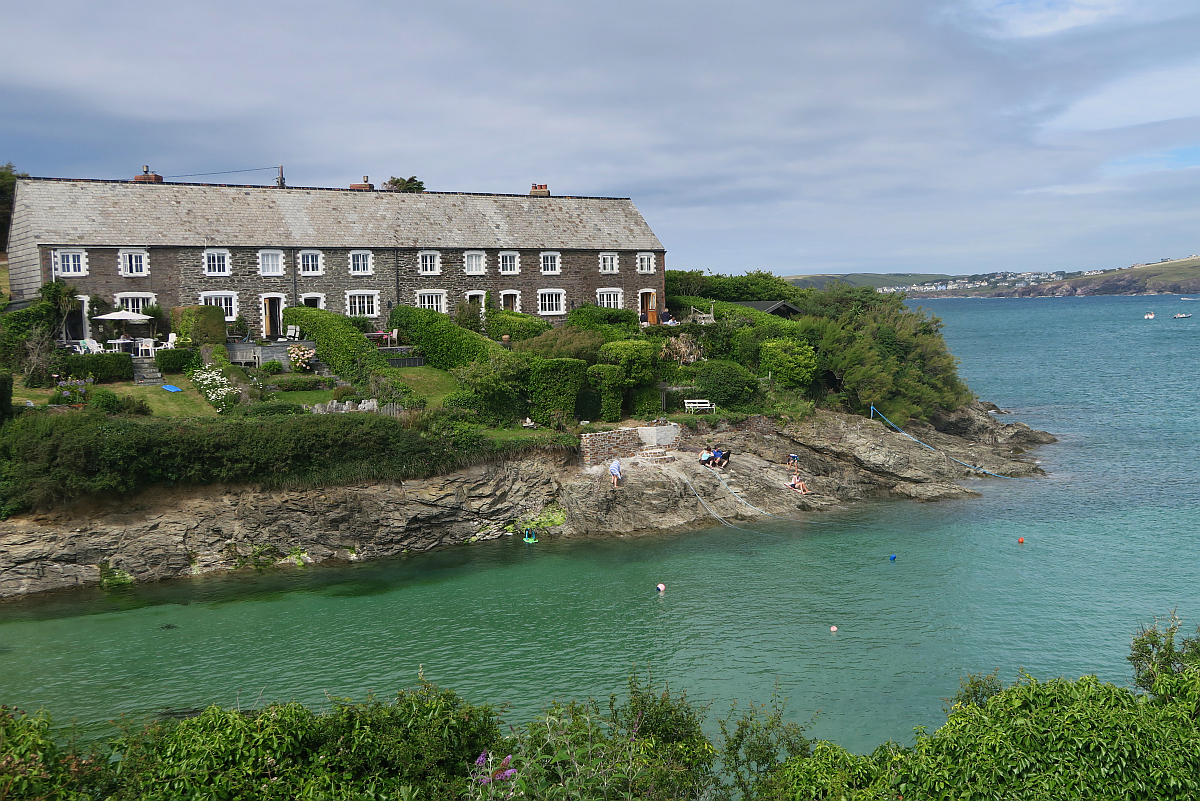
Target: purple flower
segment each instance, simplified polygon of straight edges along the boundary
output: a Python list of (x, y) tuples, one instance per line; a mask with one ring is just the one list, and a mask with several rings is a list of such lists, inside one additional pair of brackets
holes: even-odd
[(487, 752), (485, 749), (479, 756), (475, 762), (475, 765), (481, 767), (486, 763), (487, 756)]
[(485, 776), (480, 776), (478, 780), (481, 785), (485, 785), (490, 784), (492, 780), (492, 776), (483, 775)]
[(506, 768), (510, 765), (512, 759), (512, 755), (510, 754), (505, 757), (499, 767), (500, 771)]
[(516, 768), (515, 770), (510, 768), (499, 775), (498, 780), (507, 780), (513, 777), (517, 772)]

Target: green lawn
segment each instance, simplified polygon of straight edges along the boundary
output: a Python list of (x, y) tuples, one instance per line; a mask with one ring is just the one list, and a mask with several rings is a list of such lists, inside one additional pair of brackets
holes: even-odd
[(439, 407), (446, 396), (459, 388), (458, 382), (449, 372), (430, 367), (412, 367), (408, 368), (399, 368), (404, 381), (416, 391), (428, 400), (429, 407)]
[[(207, 417), (216, 416), (217, 412), (200, 394), (191, 381), (182, 375), (165, 377), (165, 382), (179, 387), (184, 391), (177, 393), (168, 392), (157, 385), (139, 385), (132, 382), (117, 382), (100, 384), (99, 387), (113, 391), (119, 396), (129, 395), (146, 401), (155, 415), (170, 417)], [(22, 404), (29, 399), (38, 405), (45, 404), (53, 393), (52, 389), (33, 389), (22, 387), (19, 377), (14, 384), (13, 399), (15, 404)]]
[(328, 403), (332, 398), (333, 390), (313, 390), (309, 391), (293, 391), (279, 392), (275, 399), (281, 401), (311, 406), (320, 403)]

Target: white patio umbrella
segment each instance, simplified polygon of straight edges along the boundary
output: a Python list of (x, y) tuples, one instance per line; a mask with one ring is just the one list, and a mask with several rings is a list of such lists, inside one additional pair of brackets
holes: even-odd
[(124, 327), (127, 322), (145, 322), (151, 319), (151, 316), (122, 309), (102, 315), (97, 315), (91, 318), (94, 320), (109, 320), (120, 321), (122, 324), (122, 333), (125, 329)]

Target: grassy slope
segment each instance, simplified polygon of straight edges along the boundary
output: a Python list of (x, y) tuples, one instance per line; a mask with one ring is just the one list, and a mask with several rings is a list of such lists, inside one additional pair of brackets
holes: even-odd
[(821, 288), (827, 283), (840, 280), (853, 286), (868, 286), (876, 288), (887, 286), (906, 285), (948, 280), (951, 276), (939, 274), (912, 274), (908, 273), (892, 274), (855, 273), (842, 275), (822, 274), (786, 276), (785, 279), (803, 288)]
[[(101, 383), (100, 388), (108, 389), (120, 396), (130, 395), (145, 400), (156, 416), (173, 417), (214, 417), (218, 413), (200, 394), (190, 380), (183, 376), (167, 376), (165, 381), (181, 388), (183, 392), (171, 393), (156, 385), (139, 385), (129, 382)], [(32, 400), (36, 405), (44, 404), (53, 393), (51, 389), (31, 389), (23, 387), (19, 378), (14, 384), (13, 399), (15, 404), (23, 404), (25, 400)]]
[(427, 399), (429, 407), (438, 407), (447, 395), (458, 389), (458, 381), (448, 372), (427, 366), (421, 367), (400, 368), (404, 381), (421, 395)]
[(282, 401), (312, 406), (318, 403), (328, 403), (332, 398), (333, 390), (314, 390), (310, 391), (291, 391), (278, 393), (275, 399)]

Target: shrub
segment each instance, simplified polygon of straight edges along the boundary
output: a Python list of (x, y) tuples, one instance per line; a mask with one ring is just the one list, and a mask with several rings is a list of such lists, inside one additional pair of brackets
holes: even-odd
[(450, 393), (442, 399), (442, 407), (449, 409), (460, 409), (472, 412), (478, 415), (482, 407), (482, 399), (475, 391), (468, 389), (460, 389)]
[(639, 317), (636, 311), (625, 309), (619, 309), (600, 307), (590, 304), (585, 304), (568, 312), (566, 323), (570, 326), (599, 333), (604, 337), (605, 341), (613, 341), (637, 337), (640, 333)]
[(315, 341), (320, 358), (330, 366), (333, 372), (365, 389), (371, 374), (389, 367), (386, 360), (355, 325), (347, 317), (325, 310), (304, 306), (286, 308), (283, 313), (284, 325), (297, 325), (306, 338)]
[(488, 353), (499, 346), (474, 331), (469, 331), (454, 324), (449, 316), (432, 310), (399, 305), (393, 309), (388, 326), (399, 330), (404, 339), (419, 346), (424, 354), (427, 365), (448, 371), (472, 362), (486, 360)]
[(10, 372), (0, 372), (0, 423), (13, 416), (12, 398), (13, 390), (13, 374)]
[(552, 327), (549, 322), (537, 316), (507, 311), (500, 309), (489, 309), (486, 314), (487, 336), (493, 340), (499, 341), (505, 333), (510, 336), (510, 340), (515, 343), (535, 337), (543, 333)]
[(130, 395), (126, 395), (119, 397), (113, 391), (102, 388), (96, 388), (89, 393), (88, 406), (108, 414), (151, 415), (152, 411), (148, 404), (142, 399), (137, 399)]
[(490, 426), (503, 427), (527, 414), (527, 404), (521, 390), (529, 384), (530, 360), (526, 355), (502, 349), (494, 349), (486, 361), (476, 362), (454, 370), (453, 374), (465, 388), (474, 393), (478, 398), (477, 410), (480, 421)]
[(353, 386), (343, 385), (334, 388), (331, 394), (331, 399), (339, 402), (343, 402), (348, 399), (354, 399), (359, 397), (356, 390)]
[(598, 364), (588, 368), (587, 373), (588, 380), (592, 390), (598, 394), (600, 399), (599, 412), (599, 419), (604, 422), (615, 422), (621, 420), (622, 404), (625, 386), (624, 372), (620, 366), (607, 364)]
[(537, 423), (562, 429), (573, 417), (579, 394), (586, 376), (587, 362), (576, 359), (542, 359), (534, 361), (530, 375), (529, 386), (531, 405), (530, 415)]
[(381, 404), (390, 403), (396, 403), (408, 409), (424, 408), (427, 400), (421, 396), (405, 382), (403, 373), (400, 368), (388, 367), (373, 371), (368, 382), (368, 389), (370, 397), (377, 399)]
[(754, 397), (758, 390), (758, 380), (751, 372), (736, 362), (716, 360), (697, 363), (693, 368), (696, 376), (696, 385), (704, 397), (720, 407), (735, 409), (748, 404)]
[(817, 358), (812, 348), (806, 341), (794, 339), (770, 339), (762, 342), (760, 350), (759, 364), (761, 372), (769, 372), (774, 380), (786, 387), (805, 387), (811, 382), (817, 366)]
[(516, 343), (512, 349), (518, 352), (545, 359), (581, 359), (592, 365), (597, 362), (601, 348), (604, 344), (604, 338), (599, 332), (587, 331), (570, 326), (564, 326), (549, 330), (536, 337)]
[(327, 389), (333, 384), (333, 380), (322, 376), (308, 375), (284, 374), (273, 381), (280, 391), (313, 391)]
[(455, 324), (464, 329), (481, 334), (486, 334), (482, 308), (478, 302), (471, 302), (460, 302), (457, 306), (453, 318)]
[(252, 404), (246, 409), (245, 416), (256, 417), (299, 414), (306, 414), (303, 406), (295, 403), (280, 401), (270, 401)]
[(202, 345), (207, 344), (223, 344), (226, 340), (226, 324), (222, 307), (205, 305), (175, 307), (171, 311), (171, 329), (184, 344)]
[(622, 370), (627, 387), (633, 387), (653, 382), (655, 378), (655, 369), (657, 362), (657, 353), (660, 347), (657, 342), (642, 340), (626, 340), (606, 343), (600, 350), (599, 357), (605, 363), (619, 365)]
[(275, 360), (271, 360), (261, 364), (260, 369), (265, 373), (272, 375), (276, 375), (281, 373), (285, 370), (282, 362)]
[(316, 350), (307, 346), (298, 343), (288, 346), (287, 350), (289, 362), (293, 370), (298, 371), (307, 371), (312, 367), (312, 363), (316, 357)]
[(661, 391), (654, 387), (645, 387), (634, 392), (631, 399), (631, 412), (633, 417), (644, 420), (653, 420), (663, 415)]
[(165, 348), (156, 352), (155, 357), (156, 366), (164, 374), (175, 374), (184, 373), (199, 366), (201, 362), (198, 350), (191, 348), (176, 348)]
[(133, 367), (132, 356), (127, 353), (105, 353), (101, 354), (68, 354), (63, 356), (57, 368), (67, 377), (81, 378), (91, 376), (98, 382), (127, 381), (133, 380)]

